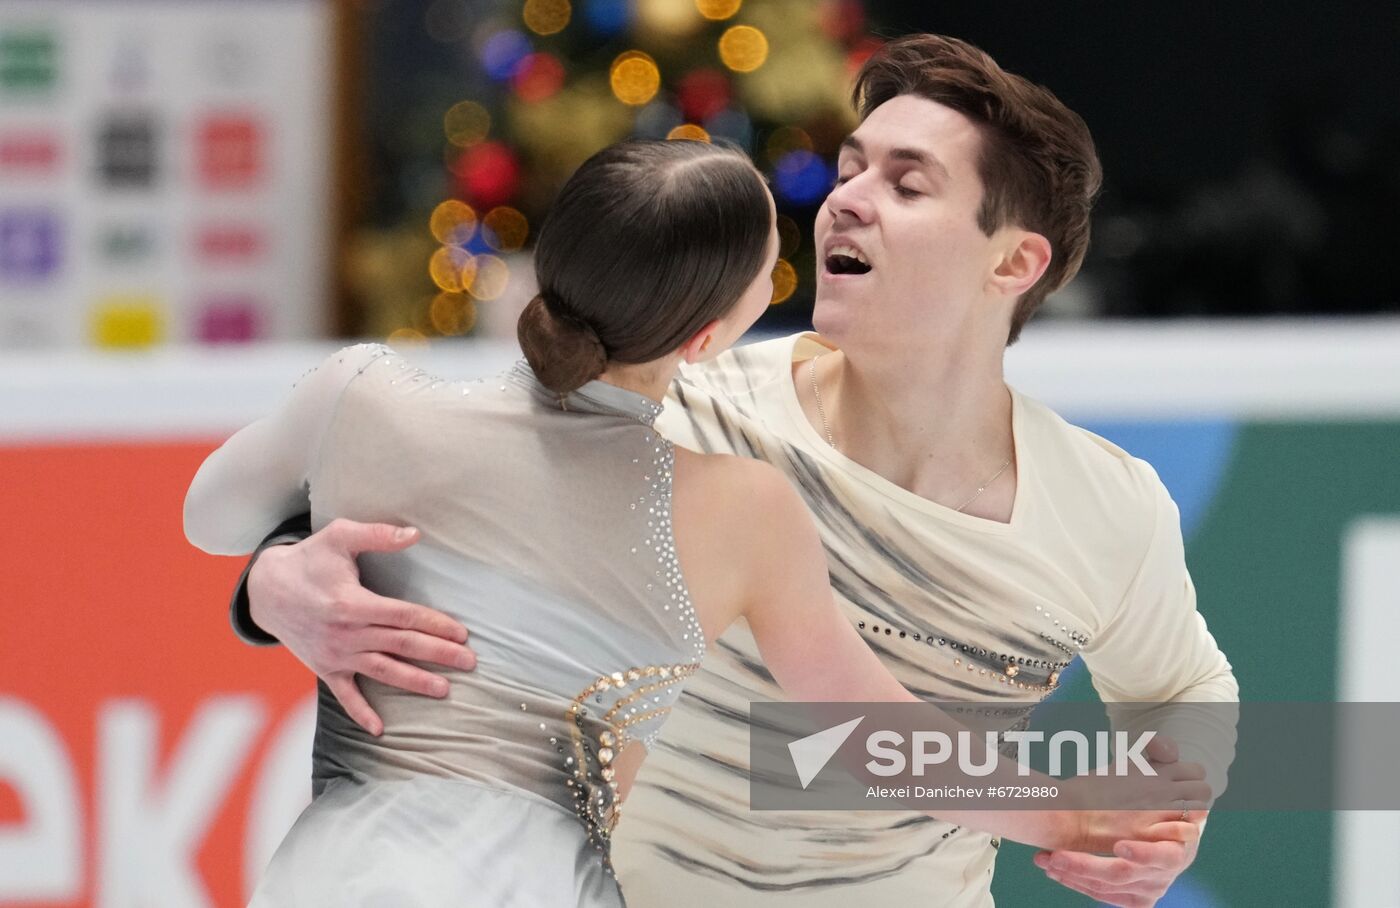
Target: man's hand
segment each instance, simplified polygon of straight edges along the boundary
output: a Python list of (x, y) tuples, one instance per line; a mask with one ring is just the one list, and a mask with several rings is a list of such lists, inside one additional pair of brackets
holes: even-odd
[(350, 717), (374, 736), (382, 733), (383, 723), (357, 687), (353, 676), (358, 673), (394, 687), (433, 697), (447, 696), (447, 679), (403, 661), (409, 659), (472, 671), (477, 657), (466, 645), (467, 629), (452, 618), (424, 606), (377, 595), (361, 586), (356, 556), (363, 552), (395, 552), (414, 544), (420, 536), (416, 529), (338, 519), (297, 544), (273, 546), (264, 550), (249, 571), (247, 583), (250, 613), (256, 625), (275, 637), (325, 682)]
[[(1106, 904), (1126, 908), (1151, 908), (1195, 858), (1199, 840), (1197, 836), (1188, 842), (1168, 841), (1119, 841), (1114, 848), (1114, 857), (1067, 851), (1039, 851), (1032, 860), (1054, 881)], [(1176, 762), (1179, 757), (1177, 744), (1164, 735), (1157, 735), (1144, 750), (1144, 754), (1153, 766)], [(1189, 817), (1200, 826), (1204, 825), (1206, 811), (1191, 811)]]

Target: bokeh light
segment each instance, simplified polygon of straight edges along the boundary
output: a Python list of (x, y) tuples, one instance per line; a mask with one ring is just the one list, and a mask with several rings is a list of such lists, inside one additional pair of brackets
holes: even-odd
[(706, 120), (703, 126), (714, 136), (725, 138), (739, 145), (747, 151), (751, 149), (753, 138), (752, 125), (748, 116), (740, 110), (729, 109), (720, 111)]
[(794, 126), (783, 126), (776, 130), (770, 135), (765, 144), (765, 154), (770, 162), (775, 163), (792, 151), (801, 150), (810, 152), (814, 150), (811, 137), (805, 130)]
[(464, 264), (471, 260), (471, 255), (458, 247), (454, 246), (444, 246), (435, 251), (429, 261), (429, 274), (435, 285), (441, 290), (449, 292), (460, 292), (464, 290), (462, 269)]
[(778, 162), (774, 175), (774, 181), (780, 195), (788, 201), (801, 205), (814, 203), (824, 197), (830, 189), (834, 178), (831, 167), (823, 158), (809, 151), (797, 150), (787, 154)]
[(515, 153), (510, 147), (500, 142), (489, 141), (480, 143), (466, 150), (454, 163), (452, 170), (457, 179), (458, 193), (482, 208), (490, 208), (509, 202), (519, 186), (520, 166)]
[(617, 57), (610, 70), (610, 84), (615, 97), (624, 103), (633, 106), (645, 105), (655, 96), (660, 86), (660, 72), (654, 60), (648, 55), (639, 51), (627, 51)]
[(551, 35), (562, 31), (570, 22), (572, 10), (569, 0), (526, 0), (522, 13), (524, 24), (532, 31), (541, 35)]
[(485, 139), (489, 132), (491, 121), (490, 113), (480, 104), (474, 101), (464, 100), (453, 105), (444, 116), (444, 131), (449, 142), (458, 147), (469, 147)]
[(476, 226), (476, 216), (474, 210), (467, 204), (458, 200), (452, 199), (440, 203), (434, 210), (430, 218), (430, 231), (437, 241), (444, 244), (463, 245), (470, 241)]
[(493, 255), (486, 254), (475, 257), (476, 274), (467, 289), (475, 299), (483, 301), (494, 300), (503, 294), (509, 282), (509, 268), (505, 260)]
[(825, 0), (821, 7), (819, 16), (822, 30), (830, 38), (837, 41), (849, 43), (855, 40), (864, 33), (866, 26), (865, 10), (860, 0)]
[(718, 21), (730, 18), (738, 12), (743, 0), (695, 0), (696, 9), (707, 19)]
[(631, 15), (629, 0), (583, 0), (583, 19), (591, 31), (602, 37), (609, 37), (622, 31), (628, 25)]
[(718, 41), (719, 52), (722, 62), (733, 71), (746, 73), (754, 71), (761, 67), (768, 57), (769, 48), (768, 41), (763, 32), (751, 26), (739, 25), (727, 29)]
[(429, 317), (434, 330), (445, 336), (457, 336), (470, 332), (475, 325), (477, 316), (475, 303), (469, 295), (463, 293), (443, 292), (435, 297), (429, 307)]
[(516, 251), (523, 247), (529, 232), (528, 221), (522, 213), (514, 208), (502, 206), (492, 209), (483, 219), (483, 235), (486, 242), (490, 247), (498, 251)]
[(408, 347), (428, 347), (428, 338), (421, 332), (413, 328), (401, 327), (392, 331), (386, 339), (386, 343), (397, 348)]
[(480, 57), (483, 69), (489, 77), (496, 81), (506, 81), (513, 77), (519, 65), (533, 50), (529, 40), (524, 34), (515, 30), (501, 30), (487, 39), (480, 52)]
[(800, 246), (801, 242), (802, 231), (794, 219), (784, 214), (779, 214), (776, 219), (776, 225), (780, 241), (779, 258), (784, 259), (790, 259)]
[(772, 273), (773, 285), (773, 293), (770, 305), (776, 305), (782, 303), (792, 296), (798, 286), (798, 278), (795, 269), (788, 261), (780, 258), (776, 263)]
[(673, 41), (690, 34), (704, 25), (704, 20), (698, 13), (694, 0), (633, 0), (639, 25), (647, 37)]
[(725, 74), (715, 69), (703, 68), (688, 73), (678, 82), (676, 94), (682, 112), (687, 120), (698, 122), (709, 118), (728, 106), (732, 95), (729, 79)]
[(684, 123), (670, 130), (666, 137), (669, 140), (693, 140), (709, 142), (711, 137), (707, 131), (696, 124)]
[(512, 79), (512, 85), (518, 97), (529, 104), (544, 100), (556, 94), (562, 88), (565, 78), (565, 74), (563, 66), (559, 59), (549, 53), (535, 53), (526, 57), (521, 63)]

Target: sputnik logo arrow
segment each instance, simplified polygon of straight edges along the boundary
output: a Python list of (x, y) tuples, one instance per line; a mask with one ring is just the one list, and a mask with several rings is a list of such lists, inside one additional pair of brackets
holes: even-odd
[(817, 776), (865, 717), (861, 716), (789, 743), (788, 747), (803, 790), (806, 790), (811, 781)]

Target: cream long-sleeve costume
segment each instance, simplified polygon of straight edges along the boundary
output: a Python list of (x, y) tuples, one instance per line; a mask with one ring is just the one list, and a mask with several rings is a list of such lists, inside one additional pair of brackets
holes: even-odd
[[(1033, 703), (1047, 696), (1072, 658), (1082, 657), (1104, 701), (1237, 701), (1236, 679), (1199, 613), (1185, 561), (1177, 509), (1151, 466), (1012, 390), (1018, 489), (1009, 524), (973, 517), (922, 499), (843, 456), (820, 436), (802, 412), (793, 381), (793, 364), (830, 350), (816, 335), (802, 334), (736, 348), (703, 366), (683, 368), (657, 427), (679, 446), (757, 457), (781, 468), (800, 490), (821, 531), (837, 601), (899, 680), (920, 697), (941, 702)], [(792, 905), (839, 908), (855, 905), (990, 906), (996, 838), (911, 812), (749, 811), (747, 703), (783, 699), (758, 658), (755, 644), (742, 622), (712, 644), (705, 666), (690, 683), (629, 797), (627, 820), (618, 827), (613, 857), (632, 906)], [(1227, 709), (1207, 710), (1161, 727), (1183, 742), (1183, 758), (1204, 762), (1219, 792), (1236, 734)]]

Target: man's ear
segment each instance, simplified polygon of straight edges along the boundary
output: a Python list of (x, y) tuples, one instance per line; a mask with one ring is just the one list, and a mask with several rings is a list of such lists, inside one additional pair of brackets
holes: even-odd
[(718, 341), (716, 340), (722, 324), (720, 320), (713, 320), (700, 328), (680, 349), (684, 361), (689, 364), (705, 361), (713, 357), (718, 351)]
[(1018, 229), (1008, 235), (1006, 247), (990, 278), (990, 283), (1005, 295), (1018, 297), (1036, 284), (1044, 273), (1050, 263), (1052, 256), (1051, 244), (1045, 237), (1037, 233)]

